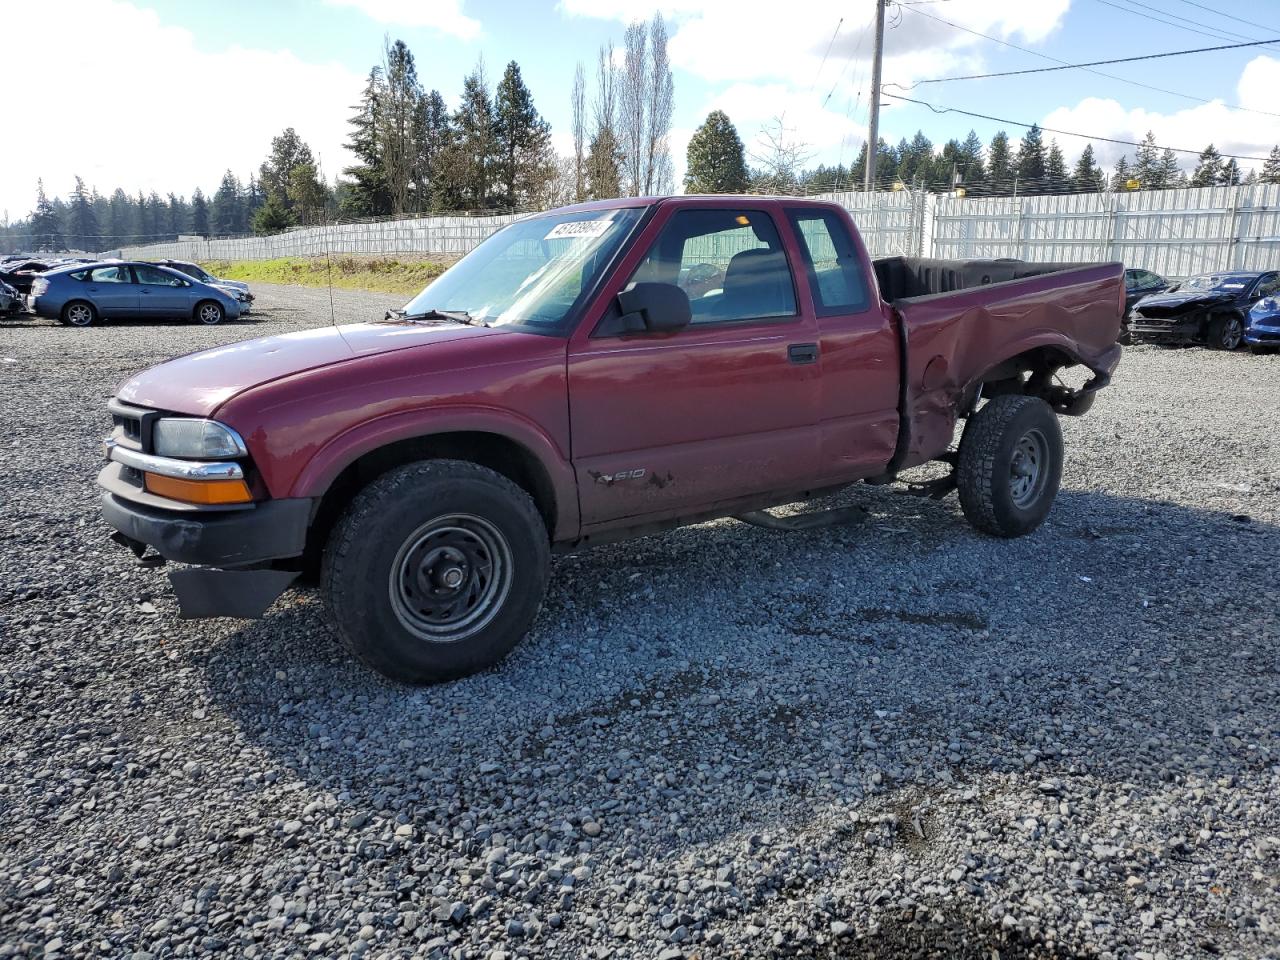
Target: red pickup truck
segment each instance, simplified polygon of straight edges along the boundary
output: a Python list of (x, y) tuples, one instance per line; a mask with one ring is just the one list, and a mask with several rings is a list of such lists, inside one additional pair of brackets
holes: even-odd
[[(392, 678), (427, 682), (465, 675), (499, 661), (530, 628), (546, 588), (552, 554), (722, 516), (792, 530), (843, 517), (838, 513), (779, 517), (765, 511), (859, 482), (887, 483), (906, 469), (937, 459), (951, 466), (946, 476), (916, 489), (939, 498), (957, 488), (963, 513), (981, 531), (1010, 538), (1034, 530), (1050, 509), (1062, 471), (1062, 440), (1056, 415), (1085, 413), (1119, 362), (1117, 338), (1125, 300), (1122, 266), (869, 257), (849, 214), (834, 203), (719, 196), (625, 199), (567, 207), (516, 222), (487, 240), (404, 307), (378, 322), (306, 330), (203, 351), (148, 369), (123, 384), (108, 406), (114, 422), (100, 476), (103, 512), (117, 539), (143, 557), (149, 547), (183, 567), (170, 573), (184, 616), (259, 616), (302, 571), (315, 570), (338, 635), (359, 658)], [(1092, 373), (1082, 387), (1062, 387), (1054, 374), (1078, 364)]]

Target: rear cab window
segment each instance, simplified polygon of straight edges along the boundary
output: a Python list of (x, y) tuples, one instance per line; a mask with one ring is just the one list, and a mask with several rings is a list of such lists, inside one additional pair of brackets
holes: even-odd
[(864, 312), (870, 305), (869, 286), (851, 234), (843, 220), (834, 211), (791, 208), (787, 212), (801, 248), (802, 257), (814, 300), (815, 312), (820, 317)]
[(674, 213), (627, 283), (654, 282), (677, 284), (689, 295), (693, 325), (796, 318), (798, 312), (793, 276), (776, 226), (768, 213), (760, 210), (682, 209)]

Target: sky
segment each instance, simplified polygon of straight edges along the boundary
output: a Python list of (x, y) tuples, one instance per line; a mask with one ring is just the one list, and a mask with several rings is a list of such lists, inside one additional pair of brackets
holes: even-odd
[[(811, 164), (851, 162), (866, 136), (874, 0), (591, 0), (43, 0), (6, 9), (6, 76), (39, 93), (10, 113), (10, 145), (0, 156), (0, 214), (16, 220), (30, 213), (40, 176), (50, 194), (68, 196), (76, 174), (101, 192), (212, 193), (228, 167), (244, 179), (257, 168), (278, 131), (293, 125), (318, 155), (330, 181), (352, 160), (344, 146), (353, 105), (388, 36), (409, 43), (422, 81), (455, 105), (465, 76), (482, 56), (491, 80), (516, 59), (560, 150), (570, 152), (570, 89), (576, 62), (592, 67), (601, 43), (620, 44), (626, 23), (661, 12), (668, 24), (676, 103), (670, 142), (677, 179), (684, 173), (687, 140), (711, 109), (725, 110), (751, 152), (758, 149), (760, 131), (775, 118), (811, 153)], [(1024, 128), (897, 100), (898, 95), (946, 108), (1116, 140), (1140, 140), (1149, 129), (1161, 145), (1198, 151), (1211, 141), (1223, 152), (1264, 158), (1280, 137), (1280, 43), (1095, 68), (1110, 77), (1077, 69), (988, 79), (926, 81), (1220, 45), (1280, 36), (1280, 0), (900, 0), (888, 10), (880, 136), (893, 143), (922, 129), (937, 145), (975, 129), (985, 142), (1002, 127), (1016, 140)], [(1095, 152), (1107, 167), (1132, 148), (1094, 140)], [(1072, 161), (1088, 139), (1050, 132)], [(1195, 156), (1179, 155), (1189, 169)]]

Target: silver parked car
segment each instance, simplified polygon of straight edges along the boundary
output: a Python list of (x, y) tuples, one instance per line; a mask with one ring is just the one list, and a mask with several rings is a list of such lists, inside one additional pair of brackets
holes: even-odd
[(241, 315), (249, 314), (254, 298), (246, 282), (215, 277), (193, 262), (168, 259), (154, 261), (154, 262), (178, 271), (200, 282), (225, 289), (241, 302)]

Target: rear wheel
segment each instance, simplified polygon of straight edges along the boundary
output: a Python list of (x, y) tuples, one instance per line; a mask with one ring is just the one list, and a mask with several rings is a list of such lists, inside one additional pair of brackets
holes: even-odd
[(217, 325), (224, 319), (225, 311), (221, 305), (213, 301), (201, 301), (194, 310), (194, 318), (203, 325)]
[(1240, 317), (1235, 315), (1225, 315), (1213, 319), (1208, 326), (1207, 335), (1208, 346), (1213, 349), (1232, 351), (1239, 347), (1243, 339), (1243, 323)]
[(392, 679), (408, 682), (436, 682), (472, 674), (501, 660), (527, 632), (541, 603), (549, 573), (549, 538), (540, 514), (528, 494), (502, 475), (474, 464), (450, 460), (420, 462), (389, 471), (358, 494), (332, 533), (322, 562), (321, 587), (339, 637), (356, 657)]
[(962, 511), (972, 525), (986, 533), (1008, 538), (1024, 535), (1039, 526), (1048, 514), (1060, 484), (1063, 454), (1063, 445), (1057, 417), (1042, 399), (1021, 395), (1007, 395), (994, 398), (970, 418), (961, 439), (957, 468), (957, 481)]
[(98, 319), (97, 311), (93, 305), (85, 301), (72, 301), (64, 306), (60, 316), (61, 323), (77, 327), (87, 327), (93, 325)]

